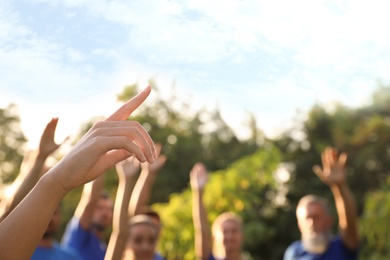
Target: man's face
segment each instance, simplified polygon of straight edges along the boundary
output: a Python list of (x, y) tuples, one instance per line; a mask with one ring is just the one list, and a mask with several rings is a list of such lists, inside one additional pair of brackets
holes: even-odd
[(303, 236), (311, 236), (320, 233), (324, 232), (331, 228), (332, 221), (331, 217), (324, 207), (324, 206), (319, 203), (312, 202), (304, 206), (299, 208), (297, 214), (299, 227)]
[(322, 251), (326, 250), (331, 234), (332, 218), (321, 203), (312, 202), (304, 206), (299, 207), (297, 213), (298, 224), (301, 232), (303, 245), (309, 251), (319, 253)]
[(94, 224), (104, 229), (110, 225), (112, 221), (113, 209), (113, 204), (110, 198), (100, 198), (98, 201), (94, 212), (93, 219)]
[(236, 221), (230, 220), (226, 220), (221, 224), (220, 229), (215, 236), (216, 241), (215, 242), (219, 244), (223, 244), (224, 247), (226, 252), (231, 251), (237, 251), (241, 250), (241, 246), (243, 241), (243, 236), (242, 231), (240, 226)]

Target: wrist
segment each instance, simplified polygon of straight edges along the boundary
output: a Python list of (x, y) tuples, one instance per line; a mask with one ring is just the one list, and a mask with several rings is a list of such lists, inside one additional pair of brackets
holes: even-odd
[(157, 173), (157, 171), (148, 169), (149, 168), (142, 168), (141, 171), (142, 174), (152, 175), (156, 175)]
[(348, 185), (347, 182), (343, 182), (339, 183), (334, 183), (329, 185), (330, 189), (333, 191), (340, 191), (346, 189), (348, 189)]
[(202, 193), (204, 191), (204, 187), (203, 186), (201, 187), (193, 187), (192, 189), (196, 192)]
[(142, 176), (142, 178), (154, 181), (155, 177), (156, 179), (157, 174), (156, 174), (157, 172), (150, 171), (145, 169), (144, 169), (142, 170), (141, 171), (140, 176)]
[(44, 163), (48, 157), (48, 154), (43, 154), (45, 153), (38, 152), (37, 156), (36, 157), (36, 161), (38, 161)]
[(69, 191), (66, 190), (61, 183), (56, 177), (54, 174), (44, 174), (38, 181), (36, 186), (47, 194), (47, 197), (52, 198), (55, 200), (61, 201), (68, 193)]
[(124, 174), (118, 174), (119, 179), (127, 182), (132, 180), (135, 179), (136, 174), (126, 174), (122, 173)]

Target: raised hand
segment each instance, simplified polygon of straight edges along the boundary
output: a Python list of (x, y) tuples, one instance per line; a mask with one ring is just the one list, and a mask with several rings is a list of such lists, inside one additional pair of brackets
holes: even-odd
[(190, 173), (190, 180), (191, 188), (195, 190), (203, 189), (208, 180), (208, 175), (207, 170), (204, 164), (197, 162), (193, 167)]
[(104, 121), (97, 122), (92, 127), (68, 154), (53, 169), (60, 167), (61, 175), (61, 185), (65, 193), (76, 187), (95, 179), (115, 164), (131, 156), (135, 156), (139, 161), (153, 163), (156, 155), (153, 141), (147, 132), (138, 122), (132, 121), (125, 121), (128, 117), (150, 94), (151, 88), (148, 87), (126, 103)]
[[(52, 168), (45, 174), (12, 212), (0, 224), (0, 259), (29, 259), (37, 246), (53, 214), (59, 203), (70, 190), (93, 180), (100, 176), (109, 168), (130, 156), (134, 156), (142, 162), (147, 161), (152, 164), (157, 156), (153, 142), (149, 135), (138, 122), (124, 121), (150, 94), (152, 88), (148, 87), (122, 106), (105, 121), (97, 122), (71, 150)], [(49, 128), (49, 140), (53, 140), (51, 134), (55, 128), (55, 120)]]
[(166, 159), (167, 161), (167, 156), (162, 154), (161, 153), (162, 146), (160, 143), (156, 143), (155, 147), (156, 151), (157, 157), (154, 162), (154, 163), (151, 164), (146, 162), (142, 163), (141, 166), (142, 169), (147, 171), (150, 173), (158, 173), (165, 163)]
[(346, 183), (346, 178), (345, 167), (347, 156), (345, 153), (338, 154), (338, 152), (334, 148), (328, 147), (324, 150), (321, 156), (322, 162), (322, 168), (319, 166), (313, 166), (313, 170), (320, 179), (325, 183), (330, 186), (335, 185), (341, 185)]
[(132, 156), (120, 162), (115, 165), (118, 175), (123, 176), (128, 178), (133, 177), (139, 172), (140, 166), (140, 161), (136, 158), (133, 156)]
[(52, 118), (51, 120), (46, 126), (40, 140), (38, 155), (39, 156), (46, 158), (52, 153), (58, 149), (62, 144), (63, 142), (59, 144), (57, 144), (54, 140), (55, 133), (58, 121), (58, 118)]

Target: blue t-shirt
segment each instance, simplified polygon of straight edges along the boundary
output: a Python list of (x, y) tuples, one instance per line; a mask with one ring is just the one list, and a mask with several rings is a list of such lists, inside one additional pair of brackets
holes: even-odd
[(65, 248), (61, 247), (56, 243), (51, 247), (44, 247), (38, 246), (34, 252), (30, 260), (81, 260), (80, 256), (77, 253), (77, 252), (69, 248)]
[(225, 260), (221, 258), (215, 258), (212, 253), (207, 260)]
[(157, 253), (155, 253), (154, 256), (153, 260), (164, 260), (163, 256), (161, 254)]
[(62, 244), (63, 246), (72, 248), (77, 251), (83, 260), (104, 260), (105, 255), (107, 246), (105, 242), (100, 240), (93, 232), (83, 229), (80, 224), (79, 220), (75, 217), (73, 217), (67, 226), (66, 230), (62, 239)]
[(301, 241), (297, 241), (290, 245), (287, 249), (284, 255), (284, 260), (336, 260), (334, 259), (341, 260), (356, 260), (358, 256), (358, 250), (351, 250), (346, 247), (342, 241), (340, 236), (336, 236), (332, 238), (327, 250), (322, 254), (315, 254), (307, 252), (303, 247)]

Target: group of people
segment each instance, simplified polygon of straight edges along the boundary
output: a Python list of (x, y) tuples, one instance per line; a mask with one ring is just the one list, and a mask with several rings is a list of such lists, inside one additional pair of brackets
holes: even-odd
[[(11, 196), (3, 198), (0, 205), (0, 259), (60, 259), (73, 259), (81, 260), (94, 259), (162, 260), (162, 256), (155, 251), (161, 228), (161, 222), (158, 213), (147, 206), (155, 178), (167, 159), (161, 152), (161, 145), (155, 144), (145, 129), (138, 122), (127, 120), (133, 111), (144, 102), (152, 89), (148, 87), (127, 102), (105, 120), (95, 123), (77, 144), (53, 167), (47, 168), (45, 164), (47, 158), (61, 146), (54, 141), (55, 132), (58, 120), (54, 118), (48, 123), (42, 135), (38, 150), (25, 154), (20, 173), (14, 183)], [(327, 148), (322, 155), (322, 167), (317, 166), (313, 169), (320, 179), (330, 187), (335, 201), (338, 218), (339, 235), (332, 235), (333, 220), (326, 200), (314, 195), (305, 196), (300, 200), (296, 210), (298, 224), (302, 237), (287, 248), (283, 259), (357, 259), (359, 244), (355, 203), (347, 182), (345, 171), (346, 154), (338, 154), (334, 148)], [(195, 251), (197, 259), (243, 260), (242, 247), (244, 240), (244, 224), (239, 216), (231, 212), (225, 212), (218, 216), (210, 228), (206, 209), (203, 202), (203, 194), (208, 178), (206, 167), (201, 163), (196, 163), (190, 173), (190, 182), (192, 190), (193, 221), (195, 233)], [(81, 197), (73, 216), (69, 222), (60, 243), (56, 241), (55, 236), (61, 221), (62, 200), (72, 189), (84, 185)], [(119, 182), (114, 202), (104, 190), (104, 172), (115, 166)], [(104, 239), (105, 232), (112, 223), (112, 230), (108, 244)]]
[[(345, 165), (347, 156), (343, 153), (339, 155), (334, 148), (328, 147), (322, 154), (322, 167), (318, 166), (313, 167), (313, 170), (323, 182), (329, 186), (335, 201), (338, 220), (338, 235), (332, 235), (333, 219), (327, 200), (319, 196), (310, 194), (301, 198), (296, 209), (296, 216), (302, 239), (291, 244), (284, 253), (283, 260), (317, 260), (321, 259), (353, 260), (358, 258), (359, 240), (357, 225), (357, 213), (355, 201), (347, 183)], [(191, 185), (193, 197), (193, 219), (195, 231), (195, 249), (198, 259), (210, 260), (225, 259), (244, 260), (246, 256), (242, 255), (242, 245), (244, 240), (243, 223), (239, 216), (231, 212), (225, 212), (219, 215), (212, 224), (211, 231), (208, 223), (207, 211), (204, 205), (202, 197), (207, 180), (207, 171), (203, 163), (197, 163), (193, 168), (190, 174)]]

